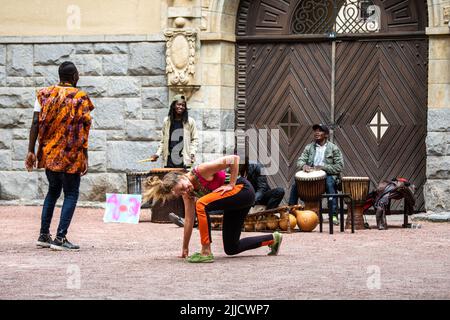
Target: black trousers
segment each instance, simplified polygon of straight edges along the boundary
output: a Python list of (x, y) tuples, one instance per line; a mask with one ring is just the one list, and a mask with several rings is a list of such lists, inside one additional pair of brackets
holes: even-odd
[(266, 209), (270, 209), (277, 208), (283, 199), (285, 192), (283, 188), (279, 187), (272, 189), (265, 192), (260, 200), (255, 203), (258, 205), (266, 205)]

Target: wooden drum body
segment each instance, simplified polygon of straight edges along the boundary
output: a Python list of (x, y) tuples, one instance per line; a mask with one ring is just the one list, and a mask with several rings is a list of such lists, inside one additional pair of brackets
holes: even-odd
[[(350, 195), (354, 202), (354, 217), (355, 229), (365, 229), (364, 224), (363, 209), (369, 189), (370, 181), (369, 177), (342, 177), (342, 192)], [(348, 213), (346, 221), (346, 228), (350, 228), (351, 224), (350, 220), (351, 216)]]
[[(181, 168), (156, 168), (146, 172), (135, 172), (127, 173), (127, 190), (128, 194), (142, 194), (142, 182), (149, 177), (157, 176), (159, 179), (163, 179), (166, 174), (170, 172), (180, 172), (184, 174), (185, 170)], [(151, 220), (152, 222), (163, 223), (171, 223), (168, 217), (169, 213), (172, 212), (184, 218), (184, 204), (182, 198), (180, 198), (169, 200), (163, 204), (159, 202), (153, 204), (152, 210)], [(142, 204), (140, 208), (150, 208), (151, 201)]]
[(322, 170), (315, 171), (308, 172), (302, 171), (296, 172), (295, 179), (296, 183), (299, 197), (305, 204), (305, 210), (310, 210), (315, 211), (317, 214), (319, 210), (319, 205), (320, 197), (326, 190), (326, 172)]

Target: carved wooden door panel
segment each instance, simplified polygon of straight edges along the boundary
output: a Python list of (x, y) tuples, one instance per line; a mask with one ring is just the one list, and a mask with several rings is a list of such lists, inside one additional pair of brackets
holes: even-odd
[[(289, 190), (294, 178), (297, 160), (306, 145), (311, 142), (312, 136), (311, 126), (315, 123), (330, 123), (331, 46), (329, 42), (312, 42), (291, 44), (284, 43), (274, 44), (251, 44), (247, 45), (246, 102), (246, 128), (263, 129), (279, 129), (279, 170), (277, 174), (269, 176), (269, 181), (272, 186), (279, 186)], [(257, 141), (253, 139), (250, 143), (250, 148), (257, 150)]]
[[(335, 141), (343, 151), (345, 162), (344, 174), (350, 176), (365, 174), (371, 178), (373, 188), (380, 180), (401, 177), (409, 178), (418, 188), (416, 209), (424, 210), (423, 186), (425, 182), (426, 157), (425, 146), (427, 109), (426, 111), (427, 51), (427, 40), (413, 40), (405, 41), (395, 40), (393, 41), (352, 41), (338, 42), (336, 49), (336, 117), (338, 125), (334, 135)], [(397, 201), (393, 209), (402, 208)]]

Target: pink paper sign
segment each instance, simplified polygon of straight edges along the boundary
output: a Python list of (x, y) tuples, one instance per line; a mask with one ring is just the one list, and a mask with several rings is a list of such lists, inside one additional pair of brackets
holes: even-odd
[(105, 222), (109, 222), (128, 223), (137, 224), (139, 221), (140, 212), (142, 197), (141, 195), (133, 194), (110, 194), (106, 193), (106, 205), (105, 214), (103, 220)]

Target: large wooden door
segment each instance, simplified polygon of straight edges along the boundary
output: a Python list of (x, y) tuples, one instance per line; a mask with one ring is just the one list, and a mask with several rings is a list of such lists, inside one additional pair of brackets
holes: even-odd
[[(259, 44), (249, 45), (247, 49), (247, 108), (246, 127), (258, 129), (279, 129), (279, 170), (277, 174), (269, 176), (269, 180), (272, 185), (281, 186), (288, 190), (296, 171), (296, 161), (306, 145), (311, 142), (311, 126), (315, 123), (329, 123), (330, 119), (331, 47), (329, 42), (321, 42), (305, 44)], [(250, 140), (250, 148), (254, 150), (258, 148), (257, 143), (263, 141)]]
[(337, 124), (334, 136), (335, 142), (342, 149), (345, 160), (344, 175), (353, 176), (364, 174), (370, 177), (373, 188), (380, 180), (401, 177), (411, 179), (418, 188), (418, 203), (416, 208), (420, 210), (424, 208), (423, 189), (425, 178), (426, 101), (427, 59), (427, 40), (394, 41), (339, 41), (336, 46), (336, 100), (335, 117)]

